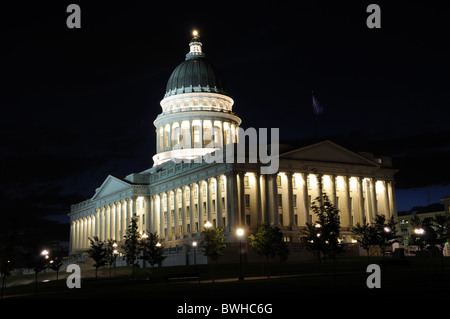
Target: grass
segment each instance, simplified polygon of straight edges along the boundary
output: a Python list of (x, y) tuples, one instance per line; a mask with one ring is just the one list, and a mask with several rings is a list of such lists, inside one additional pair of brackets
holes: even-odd
[[(67, 272), (62, 271), (57, 282), (55, 272), (38, 274), (37, 294), (34, 274), (7, 277), (9, 285), (4, 292), (7, 300), (43, 300), (47, 299), (70, 300), (95, 299), (122, 300), (148, 300), (177, 304), (181, 302), (207, 300), (211, 302), (256, 300), (258, 302), (265, 300), (284, 303), (288, 300), (294, 302), (312, 302), (324, 299), (344, 301), (385, 301), (390, 299), (412, 301), (418, 298), (438, 300), (448, 296), (450, 284), (450, 270), (448, 266), (450, 259), (445, 258), (445, 268), (441, 269), (440, 260), (409, 258), (399, 261), (388, 258), (384, 261), (374, 257), (368, 262), (366, 258), (354, 258), (339, 258), (336, 263), (334, 272), (332, 262), (323, 263), (311, 262), (282, 264), (282, 276), (280, 276), (280, 263), (270, 263), (265, 266), (263, 274), (261, 264), (246, 264), (244, 269), (245, 281), (238, 281), (239, 264), (219, 264), (215, 266), (215, 283), (210, 282), (210, 265), (197, 265), (196, 269), (192, 266), (177, 266), (157, 269), (155, 274), (150, 268), (136, 269), (135, 280), (131, 280), (131, 267), (122, 267), (111, 270), (111, 278), (109, 268), (100, 269), (97, 281), (93, 276), (94, 270), (83, 266), (81, 289), (68, 289), (66, 285)], [(381, 265), (381, 289), (369, 289), (366, 285), (367, 274), (365, 269), (370, 262)], [(165, 279), (168, 274), (197, 271), (200, 275), (201, 283), (195, 282), (166, 283)]]

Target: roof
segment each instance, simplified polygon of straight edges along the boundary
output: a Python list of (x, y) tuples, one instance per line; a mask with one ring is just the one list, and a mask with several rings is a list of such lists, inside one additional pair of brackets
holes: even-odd
[(190, 42), (191, 50), (186, 56), (186, 60), (179, 64), (174, 70), (169, 78), (166, 88), (165, 98), (174, 95), (193, 92), (210, 92), (228, 95), (224, 81), (222, 77), (215, 67), (205, 58), (205, 54), (201, 50), (193, 53), (192, 46), (196, 46), (201, 49), (201, 42), (196, 38)]

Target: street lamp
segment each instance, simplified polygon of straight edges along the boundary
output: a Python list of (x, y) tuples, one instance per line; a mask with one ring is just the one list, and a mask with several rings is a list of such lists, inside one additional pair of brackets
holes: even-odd
[(204, 225), (204, 227), (208, 229), (208, 228), (212, 227), (212, 225), (210, 221), (206, 221)]
[(42, 257), (43, 255), (45, 259), (48, 259), (49, 258), (49, 254), (48, 250), (46, 250), (44, 249), (41, 253)]
[(415, 234), (419, 235), (423, 235), (425, 232), (426, 231), (422, 228), (415, 228), (414, 231)]
[(193, 240), (192, 245), (194, 248), (194, 268), (196, 271), (196, 248), (198, 244), (195, 240), (194, 242)]
[(240, 270), (239, 281), (240, 281), (244, 280), (243, 271), (242, 251), (242, 238), (244, 234), (244, 229), (240, 228), (239, 227), (236, 231), (236, 233), (239, 239), (239, 243), (240, 261)]

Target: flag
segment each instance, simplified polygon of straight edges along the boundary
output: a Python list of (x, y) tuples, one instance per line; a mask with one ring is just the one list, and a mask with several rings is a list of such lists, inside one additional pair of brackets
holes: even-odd
[(323, 112), (323, 108), (319, 103), (318, 101), (314, 96), (313, 94), (312, 99), (312, 103), (314, 110), (315, 115), (318, 115), (322, 113)]

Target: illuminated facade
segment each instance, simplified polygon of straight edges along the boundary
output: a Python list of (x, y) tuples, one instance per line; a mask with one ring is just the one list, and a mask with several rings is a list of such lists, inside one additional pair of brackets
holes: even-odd
[[(365, 217), (370, 221), (377, 212), (389, 217), (397, 214), (394, 187), (394, 171), (388, 158), (377, 159), (367, 153), (357, 154), (328, 140), (304, 147), (282, 152), (279, 157), (279, 171), (275, 174), (260, 174), (261, 163), (186, 161), (222, 149), (228, 144), (238, 142), (238, 130), (241, 120), (232, 110), (234, 101), (228, 95), (221, 77), (205, 58), (198, 35), (190, 41), (190, 50), (185, 59), (173, 72), (168, 82), (165, 96), (161, 102), (162, 112), (154, 122), (156, 129), (157, 148), (153, 167), (139, 173), (134, 173), (124, 177), (108, 176), (92, 198), (72, 206), (70, 215), (71, 222), (70, 253), (86, 250), (89, 245), (88, 237), (98, 236), (102, 240), (113, 239), (120, 242), (133, 215), (138, 216), (139, 231), (157, 232), (164, 242), (165, 247), (184, 246), (200, 239), (200, 233), (207, 220), (215, 227), (223, 227), (227, 242), (237, 242), (235, 231), (239, 226), (251, 232), (262, 222), (278, 225), (284, 232), (286, 241), (301, 242), (301, 232), (307, 221), (314, 221), (315, 217), (310, 209), (311, 203), (321, 192), (325, 192), (341, 212), (342, 240), (351, 242), (350, 229)], [(318, 185), (322, 181), (322, 190)]]

